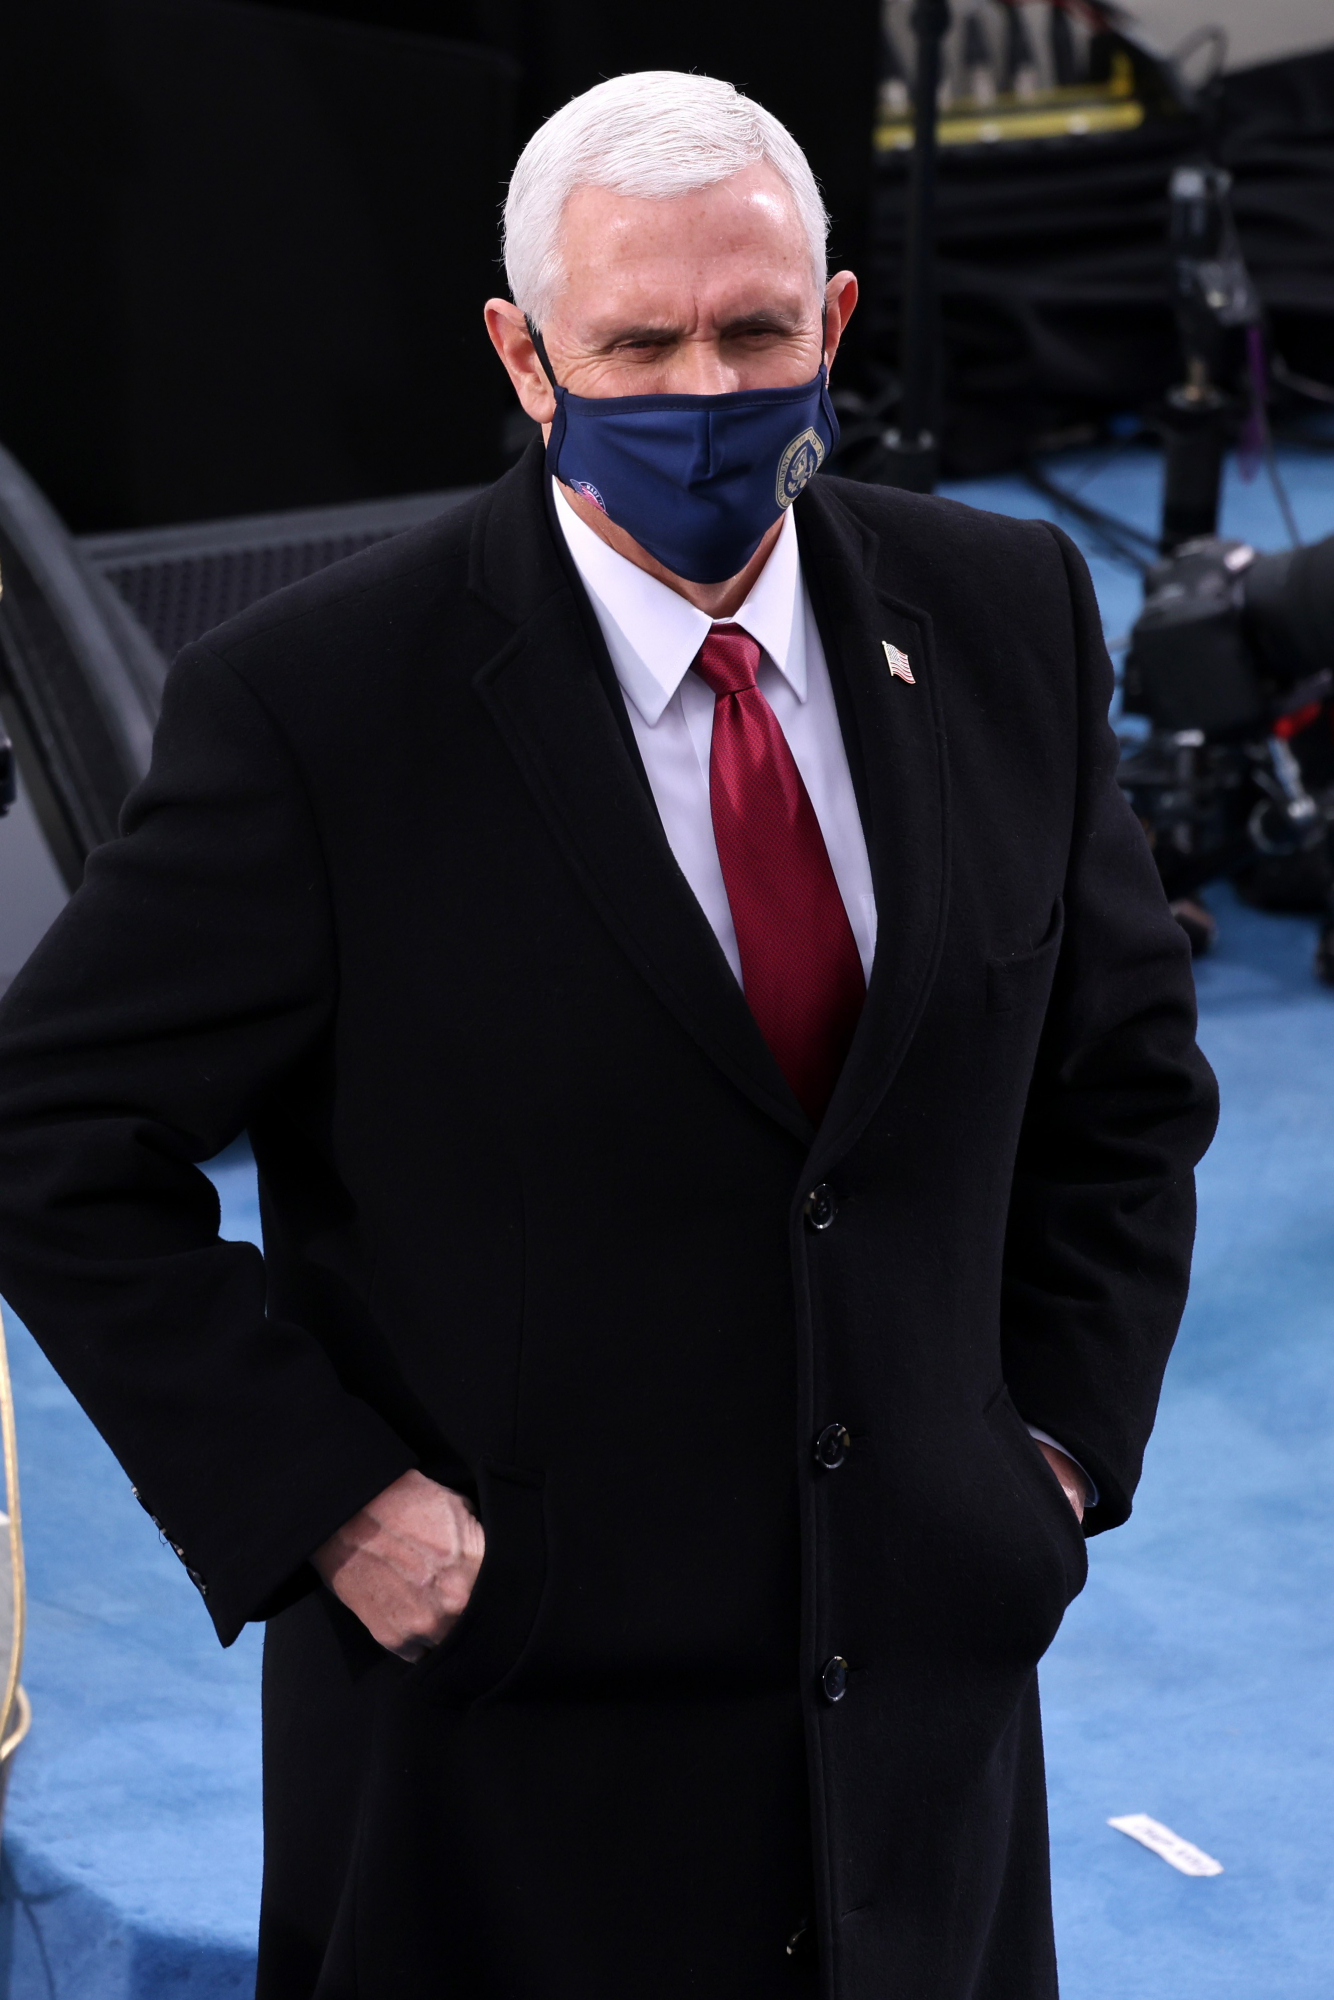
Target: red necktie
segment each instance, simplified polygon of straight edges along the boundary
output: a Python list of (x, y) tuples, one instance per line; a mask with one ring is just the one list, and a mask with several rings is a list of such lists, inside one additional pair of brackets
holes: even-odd
[(822, 1116), (845, 1058), (866, 993), (861, 961), (813, 807), (778, 721), (756, 683), (761, 646), (737, 626), (719, 626), (707, 638), (693, 667), (715, 694), (710, 777), (712, 821), (736, 934), (747, 1003), (797, 1098), (816, 1124)]

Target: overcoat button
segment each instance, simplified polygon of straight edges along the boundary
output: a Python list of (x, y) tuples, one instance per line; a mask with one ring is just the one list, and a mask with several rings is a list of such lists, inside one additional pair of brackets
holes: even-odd
[(849, 1668), (847, 1660), (842, 1656), (834, 1656), (824, 1666), (821, 1676), (822, 1691), (829, 1703), (838, 1703), (847, 1693)]
[(818, 1465), (825, 1470), (836, 1470), (843, 1465), (851, 1449), (852, 1439), (845, 1426), (835, 1423), (825, 1425), (815, 1441), (815, 1458)]
[(816, 1231), (827, 1230), (833, 1223), (837, 1213), (837, 1203), (832, 1188), (822, 1182), (809, 1192), (804, 1205), (804, 1212), (809, 1225)]

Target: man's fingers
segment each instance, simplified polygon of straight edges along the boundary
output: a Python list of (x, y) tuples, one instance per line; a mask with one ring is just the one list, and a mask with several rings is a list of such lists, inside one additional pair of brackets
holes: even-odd
[(1082, 1472), (1065, 1453), (1041, 1440), (1035, 1440), (1039, 1448), (1059, 1482), (1077, 1518), (1082, 1522), (1087, 1502), (1087, 1488)]
[(404, 1661), (414, 1662), (424, 1657), (442, 1643), (453, 1629), (466, 1606), (466, 1597), (456, 1610), (437, 1607), (435, 1616), (428, 1621), (424, 1615), (424, 1605), (415, 1600), (404, 1606), (398, 1619), (388, 1618), (384, 1637), (373, 1630), (372, 1635)]
[(373, 1602), (368, 1594), (363, 1594), (357, 1603), (351, 1603), (341, 1589), (336, 1592), (356, 1613), (378, 1644), (408, 1662), (420, 1659), (442, 1642), (457, 1623), (460, 1612), (450, 1611), (412, 1591), (400, 1587), (396, 1590), (380, 1590)]
[(366, 1627), (379, 1644), (407, 1661), (418, 1660), (443, 1640), (468, 1604), (485, 1551), (485, 1533), (467, 1499), (412, 1471), (388, 1487), (315, 1552), (312, 1559), (323, 1580)]

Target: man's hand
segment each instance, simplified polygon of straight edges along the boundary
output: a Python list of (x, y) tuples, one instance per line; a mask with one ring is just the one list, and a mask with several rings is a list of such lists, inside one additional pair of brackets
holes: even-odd
[(1077, 1465), (1063, 1451), (1040, 1440), (1035, 1440), (1059, 1482), (1078, 1519), (1082, 1524), (1087, 1498), (1087, 1489), (1084, 1476)]
[(486, 1545), (483, 1529), (466, 1499), (413, 1470), (399, 1477), (315, 1551), (311, 1560), (322, 1580), (359, 1619), (382, 1646), (408, 1662), (415, 1661), (443, 1640), (470, 1598)]

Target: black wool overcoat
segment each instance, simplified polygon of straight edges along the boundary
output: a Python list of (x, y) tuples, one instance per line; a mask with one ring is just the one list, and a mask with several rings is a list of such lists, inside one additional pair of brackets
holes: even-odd
[[(0, 1280), (183, 1557), (224, 1642), (265, 1617), (266, 1863), (259, 1984), (262, 2000), (903, 2000), (1048, 2000), (1056, 1993), (1036, 1666), (1086, 1573), (1085, 1538), (1024, 1422), (1062, 1439), (1099, 1485), (1091, 1531), (1125, 1520), (1187, 1286), (1195, 1165), (1215, 1120), (1214, 1082), (1196, 1047), (1189, 956), (1115, 779), (1108, 665), (1085, 567), (1057, 530), (821, 477), (796, 504), (801, 543), (864, 816), (880, 919), (873, 978), (846, 1067), (818, 1132), (795, 1102), (663, 837), (591, 613), (553, 527), (539, 452), (476, 501), (265, 601), (184, 654), (171, 673), (150, 776), (0, 1011)], [(379, 1649), (307, 1566), (311, 1550), (409, 1466), (476, 1498), (488, 1543), (473, 1601), (443, 1646), (410, 1668)], [(216, 1198), (196, 1166), (246, 1129), (259, 1164), (266, 1251), (218, 1241)], [(907, 654), (913, 682), (890, 674), (884, 642)]]

